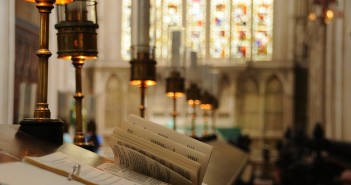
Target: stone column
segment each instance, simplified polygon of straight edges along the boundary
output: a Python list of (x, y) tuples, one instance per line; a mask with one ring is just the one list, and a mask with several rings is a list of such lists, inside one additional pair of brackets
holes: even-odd
[(344, 6), (343, 11), (344, 15), (343, 20), (344, 27), (344, 31), (343, 36), (344, 34), (343, 45), (343, 50), (344, 50), (342, 62), (342, 72), (343, 70), (342, 77), (342, 98), (343, 102), (342, 107), (342, 121), (341, 119), (342, 125), (342, 139), (344, 140), (351, 141), (351, 116), (350, 112), (351, 108), (351, 61), (350, 63), (351, 57), (351, 35), (350, 37), (351, 31), (351, 12), (349, 11), (351, 7), (351, 1), (345, 0), (344, 1)]
[(13, 96), (14, 82), (14, 72), (15, 58), (14, 54), (15, 44), (15, 1), (11, 0), (12, 1), (0, 1), (0, 23), (1, 27), (0, 32), (0, 41), (2, 44), (2, 48), (0, 51), (0, 86), (2, 90), (0, 92), (0, 124), (12, 124), (13, 120), (13, 104), (14, 100)]

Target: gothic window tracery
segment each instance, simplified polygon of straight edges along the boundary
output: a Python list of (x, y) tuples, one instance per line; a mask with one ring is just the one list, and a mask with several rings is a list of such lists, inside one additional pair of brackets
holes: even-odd
[(122, 88), (120, 88), (121, 82), (121, 81), (116, 75), (112, 75), (106, 83), (106, 87), (105, 93), (106, 91), (105, 98), (105, 128), (112, 128), (116, 127), (116, 124), (121, 122), (122, 120), (122, 106), (119, 106), (123, 99), (123, 95)]
[[(156, 48), (156, 57), (160, 59), (167, 59), (170, 42), (170, 29), (176, 28), (184, 30), (186, 47), (198, 52), (199, 57), (207, 59), (228, 59), (232, 62), (259, 61), (268, 61), (272, 59), (273, 27), (273, 6), (274, 0), (209, 0), (151, 0), (151, 7), (150, 30), (151, 42)], [(123, 0), (122, 7), (122, 57), (126, 60), (130, 59), (129, 51), (130, 45), (130, 12), (131, 0)], [(218, 62), (227, 60), (215, 60)]]
[(284, 100), (283, 96), (284, 96), (283, 86), (279, 79), (275, 76), (270, 78), (267, 82), (265, 92), (265, 109), (264, 116), (265, 130), (268, 131), (282, 131), (283, 127), (283, 112), (284, 108), (283, 106)]
[(258, 130), (259, 128), (258, 124), (259, 122), (259, 97), (258, 86), (257, 84), (253, 78), (247, 78), (240, 82), (238, 86), (238, 94), (237, 98), (238, 104), (238, 123), (241, 128), (249, 130)]

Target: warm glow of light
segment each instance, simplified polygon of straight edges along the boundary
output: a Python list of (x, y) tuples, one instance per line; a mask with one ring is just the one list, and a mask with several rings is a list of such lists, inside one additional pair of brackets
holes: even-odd
[(212, 105), (210, 104), (201, 104), (200, 107), (201, 109), (206, 110), (211, 110), (212, 109)]
[[(55, 4), (66, 4), (74, 2), (74, 0), (56, 0)], [(35, 0), (24, 0), (30, 2), (35, 2)]]
[(54, 3), (59, 4), (65, 4), (74, 2), (74, 0), (56, 0), (56, 2)]
[(328, 19), (332, 19), (334, 15), (333, 11), (332, 10), (328, 10), (327, 9), (326, 16)]
[[(77, 56), (74, 58), (85, 59), (86, 60), (97, 59), (97, 57), (95, 56)], [(62, 56), (57, 58), (65, 60), (71, 60), (72, 58), (72, 56)]]
[(311, 12), (308, 16), (308, 18), (311, 22), (312, 21), (316, 20), (317, 17), (315, 13)]
[(185, 95), (183, 94), (185, 93), (179, 92), (174, 92), (176, 93), (172, 92), (168, 92), (167, 95), (167, 96), (171, 97), (175, 97), (174, 96), (177, 98)]
[(137, 80), (130, 81), (130, 84), (136, 86), (141, 86), (142, 82), (146, 85), (146, 87), (155, 85), (156, 83), (156, 81), (148, 80), (144, 81), (138, 80)]
[(327, 10), (325, 14), (325, 20), (324, 20), (326, 24), (330, 23), (334, 16), (334, 14), (332, 10)]
[(188, 100), (188, 104), (191, 105), (195, 105), (193, 104), (198, 105), (202, 102), (199, 100)]

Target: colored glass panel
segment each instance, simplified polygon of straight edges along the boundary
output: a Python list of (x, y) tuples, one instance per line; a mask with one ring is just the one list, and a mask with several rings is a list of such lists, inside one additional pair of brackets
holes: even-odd
[(253, 31), (252, 56), (252, 60), (256, 61), (265, 60), (270, 60), (272, 55), (272, 39), (273, 17), (273, 0), (254, 0), (253, 13)]
[(205, 45), (206, 35), (206, 0), (187, 0), (186, 24), (185, 26), (186, 32), (186, 43), (187, 47), (189, 47), (194, 51), (198, 52), (198, 56), (200, 57), (204, 57), (205, 55), (206, 49)]
[(231, 42), (232, 56), (235, 60), (242, 59), (239, 61), (245, 61), (245, 60), (250, 58), (251, 50), (251, 15), (252, 9), (251, 2), (246, 0), (235, 0), (237, 1), (233, 1), (232, 22), (232, 38)]
[(214, 0), (212, 2), (211, 0), (211, 5), (210, 38), (210, 54), (211, 58), (228, 58), (229, 54), (230, 36), (230, 1), (228, 0)]
[(121, 44), (121, 54), (123, 59), (125, 60), (129, 60), (130, 58), (131, 37), (131, 27), (130, 23), (131, 11), (131, 0), (123, 0), (122, 3), (122, 26), (121, 33), (122, 31)]

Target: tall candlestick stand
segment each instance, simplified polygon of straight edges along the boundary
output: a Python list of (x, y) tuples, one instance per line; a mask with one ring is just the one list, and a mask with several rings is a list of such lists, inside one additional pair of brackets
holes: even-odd
[(72, 63), (75, 68), (76, 89), (75, 96), (74, 94), (75, 103), (76, 123), (75, 133), (73, 142), (76, 145), (89, 150), (94, 151), (94, 147), (91, 143), (87, 143), (84, 136), (83, 129), (82, 105), (82, 101), (84, 97), (83, 93), (82, 92), (82, 68), (84, 64), (85, 60), (84, 58), (74, 57), (72, 59)]
[(173, 130), (176, 131), (177, 127), (176, 120), (177, 114), (176, 103), (177, 97), (175, 96), (172, 97), (173, 103), (173, 110), (172, 114), (173, 120)]
[(209, 133), (208, 134), (208, 129), (209, 115), (207, 110), (204, 110), (203, 113), (204, 125), (203, 136), (206, 137)]
[(139, 107), (141, 117), (145, 117), (145, 109), (146, 111), (145, 102), (145, 92), (147, 87), (151, 86), (156, 84), (156, 71), (155, 48), (149, 45), (150, 40), (149, 36), (150, 20), (150, 0), (132, 0), (131, 10), (132, 8), (131, 17), (131, 55), (131, 59), (130, 63), (131, 67), (130, 75), (130, 82), (131, 84), (139, 87), (141, 92), (141, 103)]
[(145, 81), (141, 81), (141, 84), (139, 86), (141, 94), (140, 98), (142, 99), (140, 101), (141, 103), (139, 108), (140, 112), (140, 116), (144, 118), (145, 116), (145, 91), (147, 87), (147, 84), (146, 86)]
[(55, 26), (58, 31), (57, 35), (58, 43), (58, 58), (72, 60), (72, 63), (75, 68), (75, 74), (76, 88), (74, 96), (75, 102), (75, 111), (76, 115), (74, 144), (83, 148), (93, 151), (95, 151), (95, 146), (91, 143), (86, 142), (83, 130), (82, 101), (84, 97), (82, 90), (82, 69), (86, 59), (96, 59), (98, 54), (97, 47), (97, 35), (96, 31), (98, 27), (96, 13), (96, 4), (95, 0), (76, 0), (75, 2), (65, 6), (58, 6), (58, 15), (59, 21)]
[(208, 110), (209, 112), (212, 108), (212, 98), (211, 93), (210, 95), (208, 91), (205, 91), (201, 97), (201, 104), (200, 106), (203, 111), (204, 126), (203, 137), (206, 137), (208, 134), (208, 127), (209, 117)]
[(200, 90), (196, 84), (192, 83), (191, 83), (189, 88), (186, 91), (186, 96), (188, 103), (192, 108), (191, 121), (191, 131), (192, 129), (191, 137), (196, 138), (197, 138), (195, 129), (196, 125), (196, 105), (200, 104), (201, 103), (200, 98), (201, 98), (201, 94)]
[(172, 114), (173, 120), (173, 130), (176, 130), (177, 126), (176, 125), (176, 119), (177, 115), (176, 104), (177, 98), (183, 96), (184, 94), (184, 78), (182, 78), (179, 72), (175, 70), (173, 70), (168, 78), (166, 78), (166, 94), (173, 99), (173, 110)]
[(82, 79), (81, 75), (82, 71), (82, 68), (84, 64), (84, 59), (74, 57), (73, 59), (72, 57), (72, 63), (75, 68), (76, 89), (75, 96), (74, 94), (75, 102), (76, 122), (76, 127), (74, 139), (74, 144), (79, 145), (85, 145), (85, 141), (83, 132), (82, 119), (82, 100), (84, 97), (83, 93), (82, 92)]
[(212, 127), (212, 132), (215, 136), (216, 134), (216, 112), (219, 107), (219, 103), (217, 98), (213, 96), (212, 97), (212, 109), (211, 114), (212, 120), (212, 124), (211, 129)]
[(139, 107), (141, 117), (145, 117), (145, 91), (147, 87), (151, 86), (156, 84), (156, 63), (154, 53), (154, 47), (144, 46), (133, 46), (131, 47), (132, 55), (132, 60), (130, 61), (131, 67), (131, 73), (130, 82), (131, 84), (139, 87), (141, 91), (141, 103)]
[[(202, 97), (201, 105), (201, 109), (203, 109), (204, 116), (204, 127), (203, 136), (199, 139), (202, 141), (208, 141), (216, 139), (217, 137), (215, 129), (215, 111), (218, 107), (218, 103), (215, 97), (207, 92), (206, 90)], [(209, 133), (209, 123), (208, 125), (209, 119), (210, 117), (209, 112), (211, 112), (212, 118), (212, 133)]]
[(196, 127), (196, 115), (197, 117), (196, 110), (196, 105), (194, 102), (190, 105), (192, 106), (191, 123), (191, 137), (196, 138), (197, 138), (196, 133), (196, 129), (195, 131)]
[[(37, 100), (36, 107), (34, 113), (34, 118), (27, 118), (21, 121), (19, 130), (27, 133), (39, 138), (46, 140), (50, 142), (61, 144), (63, 143), (63, 127), (64, 125), (62, 121), (58, 119), (50, 119), (51, 114), (48, 105), (47, 101), (48, 81), (48, 59), (52, 54), (48, 48), (49, 44), (49, 15), (54, 7), (55, 0), (36, 0), (36, 6), (40, 13), (39, 50), (37, 51), (37, 55), (39, 59), (38, 72), (38, 83)], [(67, 3), (72, 2), (72, 0), (60, 0), (56, 3)]]

